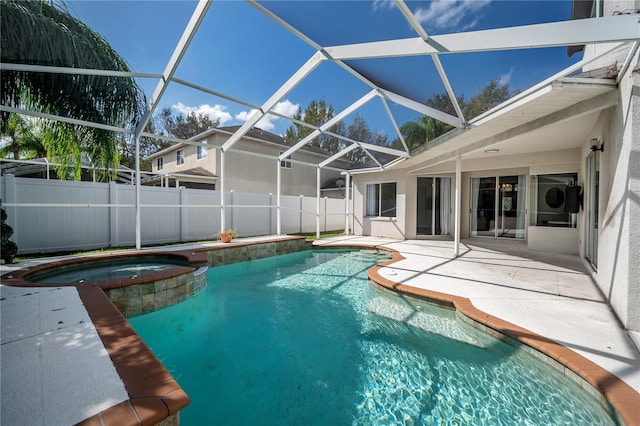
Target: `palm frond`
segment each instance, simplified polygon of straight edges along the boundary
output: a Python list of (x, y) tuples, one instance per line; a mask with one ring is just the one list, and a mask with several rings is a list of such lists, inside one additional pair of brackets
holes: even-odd
[[(115, 51), (104, 38), (64, 10), (50, 3), (36, 0), (1, 0), (1, 62), (11, 63), (125, 71), (130, 71), (129, 65)], [(0, 82), (0, 102), (5, 105), (29, 108), (36, 111), (65, 116), (87, 121), (121, 127), (134, 127), (144, 112), (146, 101), (142, 91), (134, 78), (41, 73), (2, 70)], [(90, 154), (94, 162), (111, 167), (117, 167), (118, 154), (115, 136), (107, 131), (54, 122), (49, 122), (46, 145), (52, 155), (77, 157), (77, 149), (64, 153), (57, 149), (70, 149), (69, 143), (79, 144), (77, 148)], [(71, 128), (77, 134), (72, 142), (53, 142), (52, 137), (65, 135), (69, 137)], [(5, 127), (9, 115), (3, 115), (1, 125)]]

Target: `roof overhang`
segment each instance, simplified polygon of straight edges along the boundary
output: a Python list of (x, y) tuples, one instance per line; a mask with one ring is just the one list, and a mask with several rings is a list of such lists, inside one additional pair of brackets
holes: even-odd
[[(547, 139), (536, 139), (532, 141), (530, 136), (543, 131), (566, 129), (566, 122), (583, 119), (618, 104), (618, 95), (615, 81), (574, 78), (561, 78), (512, 103), (505, 103), (495, 109), (489, 114), (481, 117), (466, 129), (455, 129), (429, 142), (418, 152), (396, 167), (416, 172), (433, 165), (454, 159), (458, 156), (470, 158), (500, 144), (500, 155), (550, 151), (577, 147), (575, 138)], [(575, 131), (585, 130), (585, 125)]]

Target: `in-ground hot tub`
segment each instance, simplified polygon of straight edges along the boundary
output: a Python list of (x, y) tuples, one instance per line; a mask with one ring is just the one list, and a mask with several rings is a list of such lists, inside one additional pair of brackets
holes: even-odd
[(124, 278), (134, 278), (148, 273), (165, 271), (176, 266), (190, 267), (189, 263), (185, 259), (163, 256), (137, 256), (132, 258), (127, 257), (119, 259), (102, 259), (89, 262), (84, 262), (74, 265), (58, 267), (28, 276), (29, 281), (51, 284), (95, 282)]
[(8, 273), (2, 276), (3, 283), (11, 285), (34, 286), (40, 287), (68, 285), (77, 286), (96, 286), (102, 288), (115, 305), (126, 318), (165, 307), (183, 300), (198, 292), (206, 283), (205, 275), (207, 259), (203, 253), (187, 251), (180, 252), (164, 252), (124, 253), (90, 256), (47, 263)]

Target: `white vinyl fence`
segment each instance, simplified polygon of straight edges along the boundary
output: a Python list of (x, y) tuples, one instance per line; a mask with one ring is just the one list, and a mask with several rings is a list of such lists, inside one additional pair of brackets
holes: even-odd
[[(1, 184), (2, 207), (9, 213), (7, 223), (15, 230), (12, 239), (18, 246), (20, 254), (52, 252), (135, 245), (135, 186), (110, 183), (79, 182), (23, 178), (4, 175)], [(141, 186), (141, 239), (143, 245), (213, 239), (220, 228), (220, 192), (208, 190)], [(234, 228), (240, 237), (276, 234), (276, 195), (230, 191), (225, 194), (225, 228)], [(281, 196), (282, 233), (316, 232), (316, 201), (315, 197)], [(345, 229), (345, 199), (321, 198), (320, 203), (320, 231)]]

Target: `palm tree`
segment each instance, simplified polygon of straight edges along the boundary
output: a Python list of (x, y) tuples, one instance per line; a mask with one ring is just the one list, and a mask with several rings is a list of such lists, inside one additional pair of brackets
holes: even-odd
[[(103, 70), (130, 71), (128, 64), (114, 51), (106, 40), (70, 14), (64, 7), (50, 1), (36, 0), (0, 0), (1, 61), (7, 63), (83, 68)], [(145, 98), (134, 78), (14, 71), (2, 69), (0, 77), (0, 103), (7, 106), (16, 107), (92, 122), (121, 127), (132, 127), (136, 125), (145, 107)], [(58, 157), (59, 175), (66, 176), (71, 163), (75, 165), (75, 178), (80, 179), (80, 158), (82, 153), (87, 153), (96, 167), (108, 169), (114, 174), (119, 160), (116, 135), (110, 131), (55, 121), (44, 120), (42, 132), (43, 142), (50, 157)], [(3, 112), (0, 116), (0, 131), (9, 125), (9, 113)]]
[(12, 158), (18, 160), (22, 159), (41, 158), (47, 155), (40, 133), (33, 122), (17, 114), (11, 114), (6, 126), (3, 126), (1, 138), (3, 145), (0, 149), (0, 158)]

